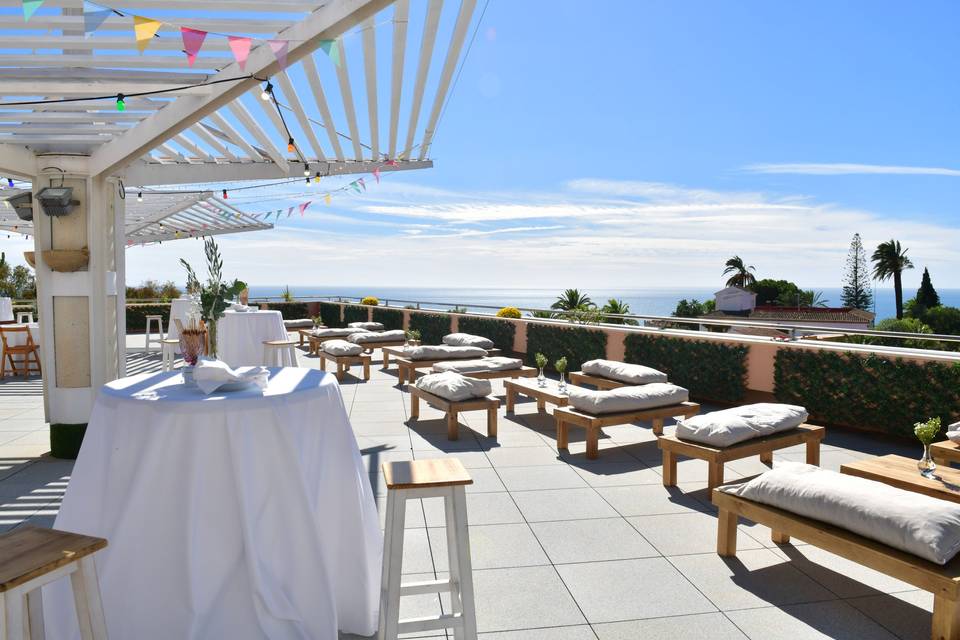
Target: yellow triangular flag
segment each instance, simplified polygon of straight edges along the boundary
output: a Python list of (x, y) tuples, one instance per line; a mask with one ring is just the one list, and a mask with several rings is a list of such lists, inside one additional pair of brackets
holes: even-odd
[(331, 202), (331, 198), (330, 194), (326, 194), (324, 198), (325, 204), (329, 205)]
[(159, 21), (152, 19), (134, 15), (133, 18), (134, 22), (135, 36), (138, 48), (141, 54), (149, 45), (151, 40), (155, 35), (163, 23)]

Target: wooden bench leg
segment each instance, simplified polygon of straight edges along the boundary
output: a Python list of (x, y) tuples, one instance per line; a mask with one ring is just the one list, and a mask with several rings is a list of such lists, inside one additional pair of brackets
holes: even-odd
[(362, 361), (364, 380), (366, 381), (370, 381), (370, 358), (366, 358)]
[(458, 412), (450, 408), (447, 413), (448, 440), (458, 440)]
[(514, 413), (515, 409), (516, 395), (516, 390), (510, 386), (505, 389), (506, 393), (506, 413), (510, 414)]
[(321, 362), (321, 369), (322, 371), (326, 371), (327, 361), (326, 363), (326, 358), (322, 357), (320, 358)]
[(765, 451), (760, 454), (760, 462), (768, 466), (772, 466), (773, 462), (773, 451)]
[(382, 368), (386, 370), (389, 366), (389, 362), (390, 354), (384, 351), (382, 351)]
[(557, 446), (558, 450), (564, 450), (568, 449), (568, 430), (569, 428), (566, 422), (559, 417), (555, 415), (555, 419), (557, 431)]
[(405, 383), (406, 379), (406, 371), (405, 367), (401, 364), (402, 365), (398, 365), (398, 381), (401, 385)]
[(410, 414), (411, 420), (416, 420), (419, 418), (419, 414), (420, 398), (411, 392), (410, 397)]
[(720, 509), (718, 513), (718, 527), (717, 550), (718, 555), (722, 557), (735, 557), (737, 548), (737, 532), (738, 516), (728, 510)]
[(600, 431), (600, 427), (588, 426), (586, 430), (586, 459), (598, 459), (598, 444)]
[(545, 412), (546, 408), (546, 403), (544, 399), (541, 398), (537, 400), (537, 404), (538, 412), (542, 412), (541, 413)]
[(790, 536), (786, 534), (779, 532), (775, 530), (771, 530), (771, 538), (772, 542), (779, 545), (784, 544), (790, 544)]
[(960, 640), (960, 607), (958, 601), (950, 600), (943, 596), (935, 594), (932, 621), (932, 629), (931, 638), (938, 640)]
[(498, 407), (492, 406), (487, 409), (487, 436), (496, 440), (498, 426), (497, 419)]
[(819, 466), (820, 464), (820, 439), (812, 439), (807, 441), (806, 446), (806, 463), (810, 465)]
[(676, 486), (677, 464), (677, 460), (675, 455), (671, 450), (664, 449), (662, 453), (662, 464), (663, 486), (667, 487)]
[(663, 431), (664, 423), (663, 419), (659, 418), (652, 419), (652, 425), (653, 433), (658, 436), (663, 435)]
[(708, 492), (711, 492), (714, 488), (723, 483), (724, 473), (724, 466), (722, 462), (708, 462)]

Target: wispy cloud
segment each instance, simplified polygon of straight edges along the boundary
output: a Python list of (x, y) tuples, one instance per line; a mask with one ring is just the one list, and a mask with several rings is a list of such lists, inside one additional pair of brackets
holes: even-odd
[(920, 175), (960, 177), (960, 169), (937, 167), (928, 167), (840, 163), (785, 163), (781, 164), (752, 164), (743, 168), (751, 173), (774, 174), (829, 175)]

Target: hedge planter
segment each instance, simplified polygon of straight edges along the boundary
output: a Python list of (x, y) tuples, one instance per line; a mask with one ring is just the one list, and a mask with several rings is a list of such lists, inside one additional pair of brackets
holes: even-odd
[(543, 353), (549, 360), (548, 368), (553, 368), (554, 363), (561, 357), (567, 357), (568, 371), (578, 371), (585, 361), (606, 357), (607, 334), (601, 331), (588, 329), (582, 327), (550, 324), (528, 324), (527, 329), (527, 359), (532, 363), (536, 353)]
[(448, 315), (444, 315), (428, 313), (417, 313), (411, 312), (410, 318), (409, 329), (419, 331), (421, 335), (421, 344), (428, 345), (436, 345), (441, 343), (443, 337), (451, 332), (451, 317)]
[(319, 313), (322, 322), (326, 327), (333, 328), (343, 328), (345, 325), (341, 319), (341, 306), (338, 304), (324, 302), (319, 303)]
[(727, 344), (711, 341), (689, 340), (630, 333), (625, 339), (626, 362), (650, 367), (667, 373), (670, 382), (688, 389), (693, 397), (730, 404), (739, 403), (746, 394), (747, 357), (749, 350), (748, 346)]
[(293, 320), (309, 318), (308, 302), (272, 302), (268, 304), (268, 309), (280, 311), (284, 320)]
[(394, 330), (403, 329), (403, 312), (396, 309), (374, 308), (372, 312), (372, 317), (373, 321), (383, 324), (386, 330)]
[(369, 320), (368, 311), (369, 313), (369, 307), (364, 306), (348, 305), (344, 307), (344, 322), (347, 327), (350, 323), (357, 322), (368, 322)]
[(51, 453), (52, 457), (64, 459), (76, 459), (81, 447), (87, 424), (50, 424), (50, 439)]
[(159, 315), (163, 317), (162, 325), (163, 329), (169, 326), (170, 304), (128, 304), (126, 308), (126, 328), (128, 333), (141, 333), (146, 330), (146, 315)]
[(924, 363), (844, 352), (797, 349), (780, 349), (775, 360), (775, 393), (778, 400), (806, 407), (815, 423), (877, 431), (914, 440), (913, 423), (939, 416), (944, 426), (960, 420), (960, 364)]
[(508, 321), (469, 316), (459, 317), (458, 326), (460, 332), (486, 337), (494, 342), (495, 346), (506, 352), (512, 352), (513, 348), (516, 329), (514, 323)]

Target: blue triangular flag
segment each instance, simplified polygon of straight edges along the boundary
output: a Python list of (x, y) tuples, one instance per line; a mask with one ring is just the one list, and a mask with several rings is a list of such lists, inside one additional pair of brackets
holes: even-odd
[(320, 48), (326, 53), (337, 68), (341, 66), (339, 47), (336, 40), (322, 40), (319, 44)]
[(84, 2), (84, 33), (85, 37), (96, 31), (113, 12), (111, 9), (102, 9), (96, 5), (88, 2)]
[(35, 12), (42, 5), (45, 0), (22, 0), (22, 8), (25, 22), (29, 20)]

